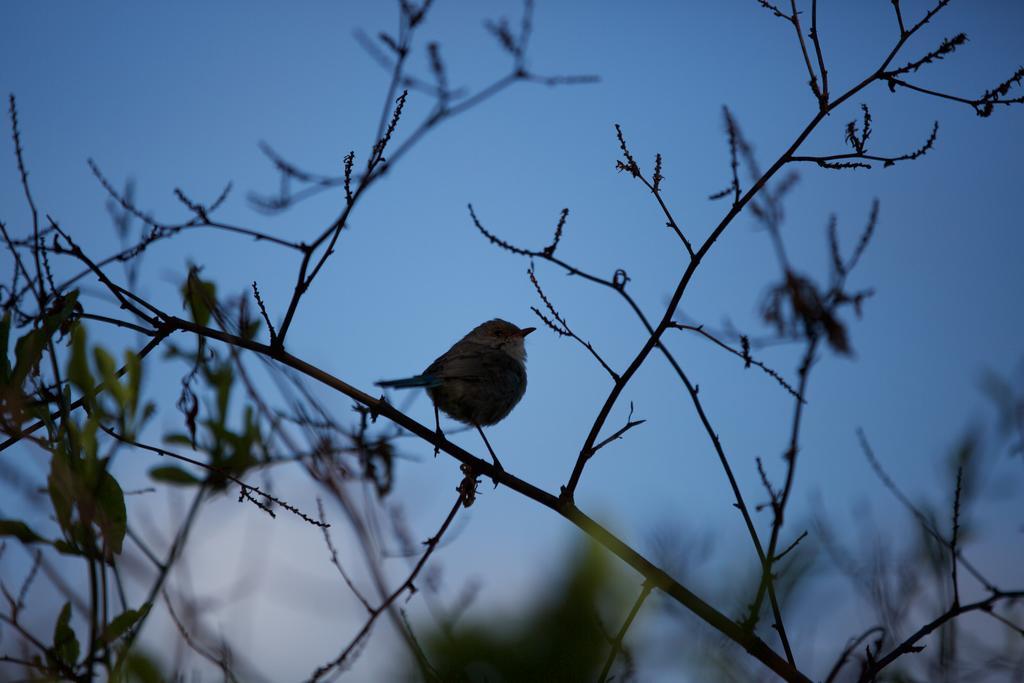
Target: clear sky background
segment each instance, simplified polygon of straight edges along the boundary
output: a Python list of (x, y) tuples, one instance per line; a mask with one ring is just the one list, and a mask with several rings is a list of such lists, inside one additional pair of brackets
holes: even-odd
[[(706, 198), (729, 183), (722, 105), (728, 105), (766, 167), (816, 112), (792, 29), (752, 2), (538, 2), (528, 64), (539, 74), (596, 74), (600, 83), (552, 88), (521, 83), (431, 133), (369, 193), (301, 307), (288, 343), (291, 352), (367, 391), (377, 379), (415, 374), (473, 326), (492, 317), (536, 326), (526, 260), (495, 249), (475, 231), (465, 208), (470, 201), (491, 232), (529, 249), (547, 244), (561, 208), (571, 209), (559, 255), (603, 277), (624, 267), (635, 299), (656, 320), (685, 266), (685, 255), (645, 188), (613, 168), (619, 154), (612, 124), (621, 124), (637, 160), (648, 169), (663, 154), (666, 196), (684, 232), (699, 242), (728, 208)], [(220, 216), (295, 240), (310, 239), (333, 221), (345, 197), (328, 192), (279, 216), (263, 216), (246, 203), (246, 192), (274, 192), (278, 177), (256, 147), (261, 139), (304, 168), (336, 175), (348, 150), (366, 159), (388, 80), (352, 35), (394, 29), (397, 11), (390, 2), (82, 3), (8, 0), (0, 6), (0, 92), (16, 94), (35, 200), (97, 258), (119, 248), (101, 189), (85, 163), (93, 157), (117, 187), (134, 177), (139, 206), (170, 223), (188, 218), (172, 189), (208, 203), (231, 180), (235, 188)], [(784, 235), (796, 268), (824, 282), (828, 270), (826, 220), (835, 212), (843, 246), (853, 246), (875, 197), (882, 202), (878, 229), (850, 287), (875, 289), (859, 321), (847, 312), (854, 357), (824, 353), (812, 376), (788, 539), (801, 533), (818, 499), (839, 528), (854, 536), (866, 506), (878, 520), (904, 519), (859, 452), (854, 429), (863, 427), (892, 475), (916, 499), (949, 500), (947, 454), (964, 430), (990, 414), (978, 383), (985, 370), (1010, 375), (1024, 358), (1024, 242), (1019, 201), (1024, 165), (1024, 108), (998, 109), (986, 120), (962, 106), (875, 84), (820, 127), (802, 149), (819, 155), (845, 151), (842, 127), (867, 103), (875, 120), (871, 152), (900, 155), (919, 146), (939, 119), (938, 143), (925, 158), (886, 169), (829, 172), (807, 165), (788, 202)], [(331, 657), (359, 627), (359, 605), (336, 581), (318, 530), (284, 518), (273, 520), (229, 497), (203, 513), (187, 571), (176, 577), (209, 596), (230, 587), (236, 567), (267, 561), (256, 596), (220, 609), (209, 625), (238, 634), (236, 642), (272, 680), (292, 680)], [(611, 413), (609, 430), (623, 424), (631, 401), (645, 423), (588, 465), (576, 502), (639, 548), (663, 525), (715, 537), (718, 556), (752, 571), (755, 560), (712, 448), (664, 360), (654, 353)], [(564, 482), (611, 381), (587, 352), (542, 328), (528, 339), (530, 388), (520, 406), (488, 435), (508, 470), (551, 492)], [(436, 556), (452, 596), (471, 578), (482, 582), (477, 615), (513, 613), (525, 595), (548, 582), (581, 535), (554, 514), (505, 489), (485, 488), (456, 539)], [(763, 456), (772, 475), (780, 478), (791, 403), (775, 382), (703, 341), (676, 333), (666, 337), (700, 392), (750, 502), (762, 500), (753, 458)], [(273, 316), (282, 317), (299, 258), (261, 243), (208, 230), (152, 246), (141, 266), (143, 293), (170, 310), (180, 310), (179, 285), (192, 261), (227, 294), (242, 293), (257, 279)], [(1024, 3), (954, 3), (902, 53), (901, 65), (962, 30), (971, 41), (953, 56), (914, 75), (911, 82), (973, 97), (1010, 75), (1023, 59)], [(755, 336), (768, 333), (757, 312), (765, 290), (780, 276), (767, 236), (741, 215), (716, 244), (683, 299), (682, 313), (714, 327), (729, 321)], [(505, 73), (509, 60), (482, 26), (484, 18), (520, 17), (519, 3), (438, 1), (415, 45), (415, 63), (424, 74), (426, 42), (439, 41), (452, 83), (477, 89)], [(874, 70), (898, 36), (889, 1), (819, 3), (819, 24), (834, 93)], [(540, 282), (574, 329), (621, 371), (644, 343), (644, 331), (617, 296), (539, 263)], [(1003, 458), (986, 473), (990, 502), (972, 512), (986, 525), (967, 547), (997, 581), (1021, 583), (1021, 461)], [(389, 505), (400, 505), (419, 538), (432, 534), (450, 505), (459, 474), (455, 462), (409, 440)], [(29, 226), (8, 138), (0, 171), (0, 218), (21, 235)], [(173, 405), (182, 366), (151, 370), (148, 386), (163, 408), (152, 435), (181, 427)], [(384, 624), (356, 667), (363, 677), (389, 670), (390, 626)], [(184, 500), (162, 492), (132, 499), (132, 511), (158, 522)], [(315, 494), (300, 472), (279, 471), (282, 497), (310, 508)], [(795, 349), (772, 347), (758, 357), (795, 379)], [(17, 449), (6, 454), (35, 483), (43, 480), (42, 460)], [(426, 97), (413, 92), (396, 140), (429, 110)], [(408, 412), (430, 425), (431, 404), (419, 394)], [(860, 626), (854, 611), (849, 626), (822, 647), (831, 652)], [(7, 515), (25, 503), (7, 486), (0, 505)], [(345, 417), (351, 401), (323, 392), (324, 401)], [(474, 433), (455, 437), (472, 452), (485, 453)], [(897, 541), (913, 534), (910, 526), (886, 521)], [(931, 3), (906, 2), (905, 15), (918, 18)], [(147, 643), (155, 649), (166, 622), (157, 619)], [(136, 346), (131, 336), (104, 336), (114, 347)], [(712, 592), (714, 574), (697, 579), (697, 588)], [(408, 606), (413, 619), (427, 619), (414, 599)], [(139, 474), (154, 458), (137, 452)], [(400, 579), (406, 563), (389, 565)]]

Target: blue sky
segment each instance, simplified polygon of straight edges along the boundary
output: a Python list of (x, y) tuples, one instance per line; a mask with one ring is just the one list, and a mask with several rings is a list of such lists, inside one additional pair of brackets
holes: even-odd
[[(534, 326), (530, 306), (538, 305), (522, 258), (499, 251), (476, 234), (465, 208), (470, 201), (489, 230), (525, 248), (545, 246), (562, 207), (571, 209), (559, 255), (603, 277), (624, 267), (635, 299), (657, 320), (686, 263), (649, 192), (613, 168), (618, 155), (613, 123), (621, 124), (634, 155), (647, 168), (663, 154), (666, 196), (684, 232), (699, 241), (728, 208), (706, 198), (729, 183), (728, 153), (721, 111), (728, 104), (764, 166), (774, 160), (816, 111), (792, 30), (752, 2), (538, 3), (528, 64), (539, 74), (597, 74), (598, 84), (561, 87), (519, 84), (431, 133), (370, 192), (300, 310), (288, 342), (291, 352), (366, 390), (379, 378), (414, 374), (478, 322), (494, 317)], [(386, 75), (359, 46), (352, 31), (392, 30), (397, 10), (389, 2), (223, 3), (45, 3), (8, 0), (1, 8), (0, 91), (16, 93), (35, 199), (93, 255), (106, 255), (119, 244), (104, 210), (105, 195), (85, 164), (92, 157), (117, 187), (134, 177), (140, 206), (169, 223), (187, 217), (172, 190), (209, 202), (229, 180), (236, 188), (220, 216), (292, 239), (310, 239), (333, 220), (344, 197), (329, 192), (279, 216), (263, 216), (246, 204), (246, 192), (273, 192), (278, 178), (256, 147), (261, 139), (304, 168), (336, 175), (348, 150), (366, 158), (386, 87)], [(879, 228), (850, 286), (876, 290), (859, 321), (848, 314), (854, 357), (824, 354), (812, 377), (790, 532), (797, 536), (817, 494), (841, 525), (855, 525), (851, 511), (866, 500), (882, 520), (898, 514), (860, 454), (853, 430), (863, 427), (891, 473), (912, 495), (946, 500), (944, 458), (962, 430), (987, 414), (978, 385), (983, 370), (1009, 374), (1024, 357), (1024, 278), (1019, 183), (1023, 176), (1024, 109), (1001, 109), (981, 120), (969, 108), (875, 85), (822, 125), (803, 148), (818, 155), (844, 151), (843, 126), (867, 102), (874, 117), (873, 153), (898, 155), (919, 146), (939, 120), (936, 148), (919, 161), (871, 171), (828, 172), (806, 165), (787, 205), (784, 236), (796, 267), (822, 280), (827, 274), (826, 220), (835, 212), (843, 246), (853, 246), (875, 197), (881, 202)], [(652, 356), (612, 412), (609, 429), (624, 422), (631, 400), (644, 424), (590, 463), (577, 496), (578, 504), (640, 547), (653, 527), (668, 521), (711, 532), (753, 564), (722, 473), (689, 403), (660, 357)], [(292, 678), (328, 656), (357, 626), (356, 603), (335, 584), (317, 530), (224, 503), (203, 516), (189, 573), (194, 585), (225, 586), (224, 549), (242, 559), (256, 537), (272, 561), (258, 601), (216, 623), (252, 618), (263, 625), (246, 635), (268, 673)], [(506, 468), (541, 487), (557, 492), (611, 382), (583, 349), (542, 329), (528, 339), (530, 390), (511, 416), (488, 433)], [(470, 576), (485, 582), (477, 610), (510, 608), (559, 565), (577, 533), (554, 515), (503, 489), (486, 489), (458, 538), (438, 556), (453, 593)], [(696, 383), (750, 501), (761, 497), (753, 457), (763, 456), (772, 475), (780, 478), (790, 403), (776, 384), (701, 340), (677, 333), (668, 340)], [(257, 279), (273, 316), (282, 316), (299, 259), (263, 244), (212, 232), (197, 232), (150, 248), (143, 263), (142, 290), (156, 302), (178, 311), (177, 286), (192, 261), (226, 293), (239, 294)], [(912, 77), (915, 83), (974, 97), (1019, 66), (1024, 5), (1008, 2), (954, 3), (902, 53), (910, 60), (959, 30), (971, 37), (966, 48)], [(757, 314), (762, 295), (779, 274), (766, 234), (741, 215), (707, 257), (681, 304), (684, 314), (715, 327), (728, 321), (756, 336), (767, 332)], [(414, 63), (423, 68), (426, 41), (438, 40), (453, 83), (477, 89), (506, 72), (508, 60), (481, 26), (485, 18), (520, 16), (517, 2), (439, 2), (418, 39)], [(645, 341), (640, 325), (614, 295), (538, 263), (539, 281), (575, 330), (621, 371)], [(889, 1), (820, 4), (820, 28), (834, 93), (859, 80), (878, 64), (897, 36)], [(441, 521), (459, 477), (455, 464), (410, 443), (393, 498), (424, 539)], [(977, 513), (993, 523), (974, 542), (997, 576), (1021, 546), (1000, 541), (1021, 526), (1019, 492)], [(9, 141), (0, 172), (0, 217), (21, 234), (27, 224)], [(149, 387), (164, 407), (156, 433), (178, 429), (173, 400), (182, 368), (170, 366), (151, 373)], [(309, 620), (280, 596), (303, 576), (339, 606)], [(300, 473), (282, 471), (281, 491), (309, 506), (314, 495)], [(793, 349), (770, 348), (759, 356), (790, 379), (796, 376)], [(414, 92), (396, 140), (430, 105)], [(138, 504), (156, 518), (175, 507), (161, 492)], [(423, 423), (433, 420), (429, 402), (420, 394), (408, 411)], [(376, 644), (359, 661), (366, 671), (388, 665)], [(1020, 480), (1020, 461), (1009, 461), (989, 476)], [(285, 628), (308, 631), (299, 644), (279, 645)], [(322, 392), (323, 400), (345, 416), (350, 401)], [(920, 16), (930, 3), (906, 2), (907, 17)], [(456, 437), (473, 452), (483, 452), (474, 434)], [(115, 348), (135, 341), (117, 334), (105, 336)]]

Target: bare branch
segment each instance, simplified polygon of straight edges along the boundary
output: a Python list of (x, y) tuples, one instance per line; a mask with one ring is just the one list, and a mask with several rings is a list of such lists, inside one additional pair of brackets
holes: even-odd
[(252, 290), (261, 314), (268, 328), (271, 345), (274, 346), (277, 344), (277, 334), (267, 312), (265, 304), (258, 289), (255, 279), (252, 283)]
[[(918, 159), (932, 149), (936, 140), (939, 125), (937, 120), (933, 125), (932, 130), (925, 142), (915, 150), (898, 156), (881, 156), (865, 153), (863, 145), (867, 135), (862, 139), (853, 138), (853, 145), (860, 148), (852, 152), (818, 156), (811, 156), (795, 155), (790, 158), (789, 162), (809, 162), (814, 163), (823, 168), (830, 169), (872, 168), (871, 164), (865, 162), (870, 161), (882, 162), (884, 167), (890, 167), (901, 161), (909, 161)], [(851, 132), (848, 128), (848, 140)]]
[(553, 306), (541, 288), (535, 274), (532, 260), (528, 272), (529, 278), (539, 296), (555, 321), (550, 320), (535, 307), (530, 308), (544, 323), (550, 329), (560, 336), (568, 336), (575, 340), (589, 351), (610, 376), (613, 381), (618, 381), (619, 376), (603, 359), (597, 352), (589, 341), (585, 341), (573, 332), (565, 320)]
[(632, 420), (633, 410), (633, 405), (631, 401), (629, 414), (626, 422), (624, 426), (602, 441), (594, 446), (594, 450), (591, 455), (610, 443), (621, 438), (629, 430), (646, 422), (646, 420)]
[[(944, 547), (950, 547), (952, 543), (936, 530), (931, 522), (909, 499), (898, 487), (885, 471), (870, 445), (863, 430), (858, 427), (857, 436), (864, 454), (872, 468), (883, 484), (897, 499), (918, 521), (924, 530)], [(1002, 593), (995, 585), (986, 578), (964, 556), (961, 550), (957, 550), (956, 556), (966, 569), (992, 594)]]
[(919, 652), (925, 648), (917, 643), (937, 629), (952, 620), (964, 614), (977, 611), (990, 612), (997, 603), (1004, 601), (1014, 601), (1024, 599), (1024, 591), (1002, 592), (995, 591), (985, 599), (965, 605), (956, 605), (923, 626), (916, 631), (882, 657), (871, 659), (859, 679), (860, 683), (866, 683), (874, 680), (878, 673), (904, 654)]
[(749, 342), (745, 336), (741, 337), (743, 344), (743, 351), (736, 350), (705, 330), (703, 325), (691, 325), (672, 321), (669, 326), (678, 329), (692, 331), (702, 336), (721, 348), (742, 359), (746, 367), (756, 366), (778, 382), (785, 390), (800, 401), (804, 402), (803, 397), (777, 372), (751, 356)]
[(662, 169), (662, 158), (660, 154), (656, 154), (653, 182), (647, 179), (639, 167), (628, 148), (623, 133), (619, 124), (615, 124), (616, 135), (625, 161), (620, 160), (616, 161), (616, 168), (621, 171), (627, 171), (635, 178), (641, 181), (652, 193), (666, 219), (666, 227), (670, 228), (682, 242), (690, 257), (695, 257), (692, 245), (683, 233), (665, 202), (661, 193)]
[(645, 581), (641, 591), (630, 610), (626, 618), (611, 644), (611, 649), (598, 679), (600, 683), (604, 683), (608, 680), (608, 676), (618, 654), (622, 649), (625, 635), (653, 588), (651, 584)]
[(957, 547), (960, 525), (960, 511), (963, 475), (963, 466), (958, 467), (952, 517), (952, 534), (949, 546), (950, 551), (951, 581), (953, 592), (953, 607), (958, 607), (960, 603), (959, 583), (957, 573), (958, 562), (957, 561)]
[(339, 559), (338, 552), (331, 539), (329, 530), (329, 526), (326, 522), (322, 500), (317, 499), (318, 515), (319, 519), (322, 524), (321, 529), (328, 549), (330, 553), (332, 564), (337, 568), (345, 583), (367, 610), (371, 614), (374, 610), (368, 601), (356, 587), (342, 566)]
[(955, 52), (957, 48), (965, 44), (968, 40), (966, 34), (960, 33), (950, 38), (945, 38), (938, 48), (929, 52), (917, 60), (912, 61), (901, 67), (884, 73), (883, 77), (887, 79), (911, 72), (915, 72), (922, 66), (936, 62)]
[[(425, 542), (426, 549), (404, 582), (396, 589), (376, 608), (370, 609), (370, 615), (363, 627), (335, 659), (315, 670), (309, 679), (310, 683), (319, 680), (336, 668), (344, 664), (346, 660), (365, 638), (369, 633), (377, 618), (386, 610), (405, 592), (414, 593), (416, 589), (414, 583), (420, 572), (438, 545), (460, 508), (469, 506), (468, 497), (464, 490), (465, 479), (459, 487), (459, 494), (453, 506), (446, 517), (437, 533)], [(473, 479), (472, 475), (467, 474), (466, 478)]]
[(143, 443), (119, 433), (97, 419), (98, 427), (104, 432), (115, 439), (126, 444), (199, 467), (236, 484), (240, 487), (239, 501), (248, 500), (259, 507), (272, 517), (277, 517), (272, 508), (267, 504), (252, 498), (250, 491), (254, 492), (271, 503), (279, 506), (311, 525), (323, 528), (330, 526), (324, 522), (310, 517), (294, 506), (262, 490), (258, 487), (244, 482), (230, 474), (221, 468), (162, 448)]

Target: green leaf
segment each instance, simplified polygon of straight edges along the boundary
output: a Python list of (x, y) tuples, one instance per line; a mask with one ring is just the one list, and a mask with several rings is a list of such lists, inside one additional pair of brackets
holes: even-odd
[(221, 425), (225, 425), (228, 417), (228, 408), (234, 381), (234, 374), (231, 366), (226, 363), (221, 365), (216, 369), (209, 372), (209, 384), (216, 388), (216, 401), (219, 421)]
[(54, 656), (69, 666), (74, 666), (78, 660), (80, 648), (76, 635), (70, 625), (71, 611), (71, 605), (68, 601), (62, 609), (55, 624), (52, 651)]
[(151, 604), (147, 603), (138, 610), (127, 610), (116, 617), (108, 624), (99, 638), (99, 644), (110, 644), (124, 634), (149, 612)]
[(241, 326), (238, 334), (247, 340), (253, 340), (259, 331), (262, 323), (258, 318), (250, 321), (246, 324)]
[[(84, 422), (80, 424), (73, 418), (63, 423), (71, 434), (70, 445), (61, 444), (58, 448), (65, 448), (76, 447), (79, 456), (84, 456), (84, 462), (95, 462), (98, 458), (98, 450), (99, 444), (97, 440), (98, 422), (95, 416), (87, 416)], [(82, 482), (88, 487), (88, 482)]]
[(60, 310), (45, 317), (42, 327), (34, 328), (15, 343), (15, 368), (8, 374), (6, 370), (8, 363), (6, 359), (7, 337), (10, 327), (10, 320), (6, 317), (1, 332), (5, 332), (3, 345), (5, 358), (5, 383), (20, 387), (28, 376), (38, 365), (48, 341), (63, 325), (76, 309), (78, 292), (75, 290), (58, 301), (61, 305)]
[(128, 380), (126, 388), (127, 392), (127, 404), (130, 408), (132, 413), (135, 413), (139, 401), (141, 386), (141, 374), (142, 376), (141, 362), (138, 356), (133, 352), (126, 350), (124, 353), (124, 366), (126, 367)]
[(84, 327), (78, 326), (72, 333), (71, 353), (68, 363), (67, 373), (71, 382), (75, 384), (83, 394), (88, 404), (92, 404), (96, 382), (91, 373), (88, 363), (86, 349), (86, 333)]
[(198, 275), (199, 270), (193, 266), (182, 288), (185, 306), (190, 310), (193, 319), (198, 325), (206, 326), (211, 316), (211, 307), (216, 305), (216, 288), (213, 283), (201, 280)]
[(13, 386), (21, 386), (31, 371), (37, 367), (49, 336), (41, 329), (34, 329), (18, 340), (15, 346), (15, 364), (10, 381)]
[(56, 540), (53, 544), (55, 549), (61, 554), (70, 555), (77, 555), (75, 556), (83, 555), (82, 551), (76, 546), (64, 540)]
[(77, 289), (72, 291), (65, 296), (59, 296), (54, 305), (60, 304), (61, 309), (46, 316), (45, 325), (48, 337), (61, 328), (68, 319), (74, 313), (76, 309), (81, 310), (77, 302), (79, 291)]
[(54, 450), (51, 460), (51, 470), (48, 480), (48, 487), (52, 505), (58, 522), (67, 537), (71, 532), (71, 514), (75, 499), (75, 483), (77, 476), (73, 471), (71, 458), (61, 450)]
[(48, 543), (50, 542), (37, 534), (32, 530), (23, 522), (19, 520), (12, 520), (4, 519), (0, 521), (0, 536), (12, 536), (17, 538), (24, 543), (33, 543), (37, 542)]
[(97, 346), (93, 349), (94, 361), (108, 393), (114, 397), (123, 412), (128, 400), (128, 392), (120, 382), (116, 374), (116, 367), (114, 359), (104, 348)]
[(188, 472), (176, 466), (160, 466), (150, 469), (149, 474), (152, 479), (170, 484), (187, 486), (201, 484), (200, 480)]
[(162, 675), (154, 657), (139, 651), (136, 646), (127, 651), (122, 650), (108, 683), (164, 683), (165, 679)]
[(123, 546), (123, 540), (127, 530), (127, 517), (122, 489), (115, 478), (108, 472), (104, 471), (101, 476), (100, 484), (96, 499), (97, 505), (96, 522), (104, 537), (108, 551), (113, 554), (120, 554)]
[(192, 446), (192, 440), (188, 435), (180, 433), (175, 433), (164, 436), (165, 443), (181, 445), (191, 448)]

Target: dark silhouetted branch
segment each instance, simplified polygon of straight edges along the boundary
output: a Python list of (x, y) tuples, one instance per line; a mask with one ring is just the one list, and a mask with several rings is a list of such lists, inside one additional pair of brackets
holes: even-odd
[[(918, 644), (922, 639), (937, 629), (954, 619), (964, 614), (977, 611), (990, 613), (995, 605), (1003, 601), (1012, 602), (1024, 599), (1024, 591), (1000, 592), (996, 591), (984, 599), (970, 604), (954, 606), (941, 615), (921, 627), (882, 657), (870, 659), (859, 679), (860, 683), (865, 683), (876, 680), (877, 675), (885, 668), (903, 655), (922, 651), (925, 647)], [(1019, 633), (1019, 627), (1015, 627)]]
[(653, 587), (649, 583), (644, 582), (640, 593), (630, 610), (626, 618), (612, 642), (610, 651), (598, 679), (600, 683), (605, 683), (608, 679), (609, 674), (616, 658), (623, 647), (623, 642), (627, 632), (643, 604), (649, 595)]
[[(896, 498), (918, 521), (924, 530), (944, 547), (950, 547), (952, 543), (936, 530), (929, 518), (916, 507), (888, 475), (882, 466), (869, 443), (863, 430), (858, 428), (856, 433), (863, 452), (870, 465), (883, 484)], [(956, 550), (956, 557), (971, 574), (991, 593), (1001, 593), (999, 589), (979, 572), (964, 556), (961, 550)]]
[(858, 150), (853, 152), (819, 156), (811, 156), (795, 155), (788, 161), (795, 162), (809, 162), (814, 163), (821, 167), (833, 170), (857, 168), (873, 168), (869, 161), (882, 162), (884, 167), (890, 167), (901, 161), (909, 161), (918, 159), (932, 149), (936, 140), (939, 124), (935, 121), (932, 130), (925, 142), (915, 150), (898, 156), (883, 156), (868, 154), (863, 147), (864, 140), (853, 139), (855, 147), (859, 146)]
[(527, 273), (536, 291), (554, 320), (549, 319), (535, 307), (530, 307), (546, 326), (560, 336), (568, 336), (575, 340), (585, 348), (601, 365), (614, 381), (618, 381), (618, 375), (603, 359), (593, 347), (591, 343), (580, 338), (568, 325), (566, 321), (558, 312), (551, 303), (541, 288), (535, 274), (532, 261)]
[(459, 509), (468, 505), (467, 495), (460, 484), (458, 497), (445, 519), (437, 533), (425, 542), (426, 549), (404, 582), (396, 589), (377, 607), (370, 610), (370, 616), (357, 634), (334, 660), (318, 668), (309, 679), (310, 683), (320, 680), (331, 671), (344, 664), (346, 660), (369, 633), (377, 618), (385, 611), (406, 591), (412, 593), (416, 591), (414, 582), (454, 519)]
[(225, 471), (221, 468), (159, 447), (146, 444), (121, 434), (97, 420), (97, 424), (101, 430), (113, 438), (127, 445), (148, 451), (199, 467), (240, 486), (239, 501), (248, 500), (267, 513), (271, 517), (276, 518), (276, 514), (269, 505), (253, 498), (249, 492), (254, 492), (271, 503), (277, 505), (310, 524), (319, 527), (325, 528), (330, 525), (311, 517), (292, 505), (262, 490), (258, 487), (244, 482)]
[(666, 219), (666, 227), (670, 228), (681, 241), (692, 259), (694, 255), (692, 245), (683, 233), (665, 202), (661, 193), (661, 182), (664, 178), (662, 174), (662, 158), (660, 154), (656, 154), (655, 168), (653, 181), (647, 179), (639, 167), (628, 148), (623, 133), (619, 124), (614, 125), (620, 148), (626, 161), (618, 161), (616, 166), (619, 170), (628, 172), (633, 177), (641, 181), (652, 193)]
[(704, 325), (691, 325), (672, 321), (670, 326), (677, 329), (692, 331), (702, 336), (721, 348), (742, 359), (746, 367), (756, 366), (778, 382), (785, 390), (800, 401), (805, 401), (790, 384), (776, 371), (767, 366), (762, 362), (755, 359), (750, 355), (750, 344), (746, 337), (741, 337), (743, 349), (738, 351), (722, 341), (704, 329)]

